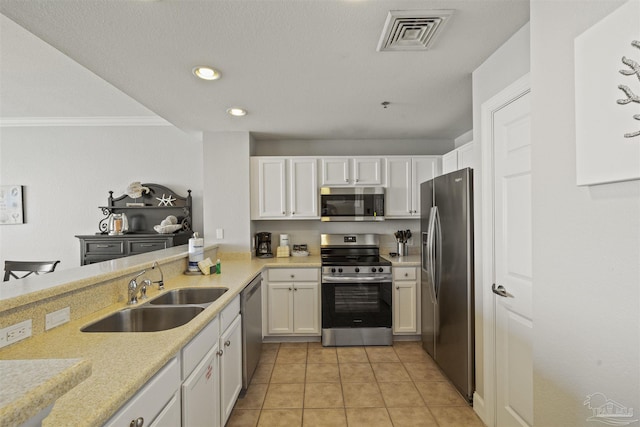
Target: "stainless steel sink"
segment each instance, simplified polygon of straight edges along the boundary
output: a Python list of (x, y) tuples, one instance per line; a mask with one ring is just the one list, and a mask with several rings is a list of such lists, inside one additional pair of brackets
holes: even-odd
[(121, 310), (107, 317), (81, 328), (82, 332), (151, 332), (168, 330), (185, 324), (194, 318), (204, 310), (204, 306), (195, 306), (157, 307), (140, 307)]
[(149, 301), (148, 304), (153, 305), (172, 305), (195, 304), (209, 304), (221, 297), (224, 293), (228, 291), (228, 288), (182, 288), (168, 291), (160, 296)]

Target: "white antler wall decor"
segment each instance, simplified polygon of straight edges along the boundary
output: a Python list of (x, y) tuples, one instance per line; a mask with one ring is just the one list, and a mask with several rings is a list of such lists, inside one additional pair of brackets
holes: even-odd
[[(623, 56), (621, 62), (630, 68), (618, 71), (625, 76), (637, 76), (639, 83), (640, 81), (640, 64), (633, 60)], [(624, 105), (631, 103), (636, 103), (640, 104), (640, 97), (633, 92), (633, 90), (626, 85), (621, 84), (617, 87), (624, 92), (627, 98), (617, 100), (617, 104)], [(640, 136), (640, 130), (623, 134), (625, 138), (630, 138)], [(630, 44), (640, 50), (640, 41), (634, 40)], [(634, 120), (640, 120), (640, 114), (633, 115)]]

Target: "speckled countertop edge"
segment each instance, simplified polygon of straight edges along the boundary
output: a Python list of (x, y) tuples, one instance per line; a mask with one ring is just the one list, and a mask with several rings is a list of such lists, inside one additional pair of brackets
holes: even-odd
[[(92, 362), (92, 373), (87, 379), (60, 397), (56, 402), (50, 415), (44, 419), (43, 426), (77, 425), (102, 425), (125, 403), (186, 344), (203, 328), (258, 274), (266, 268), (285, 268), (289, 267), (318, 268), (321, 264), (319, 256), (285, 258), (222, 260), (222, 275), (179, 276), (166, 280), (166, 290), (184, 287), (225, 287), (229, 289), (224, 295), (204, 310), (201, 314), (185, 325), (167, 331), (143, 333), (82, 333), (80, 327), (127, 307), (120, 303), (112, 305), (82, 318), (0, 350), (0, 359), (58, 359), (81, 358)], [(149, 299), (159, 294), (155, 288), (148, 292)]]
[(0, 375), (2, 386), (0, 392), (0, 427), (6, 427), (20, 425), (28, 420), (53, 403), (61, 396), (91, 375), (91, 362), (83, 359), (38, 359), (36, 360), (0, 360)]

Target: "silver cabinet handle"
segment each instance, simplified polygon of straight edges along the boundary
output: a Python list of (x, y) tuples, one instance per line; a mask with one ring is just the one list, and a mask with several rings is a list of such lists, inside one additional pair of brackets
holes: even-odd
[(291, 287), (287, 288), (290, 290), (288, 291), (292, 291), (292, 288)]
[(216, 351), (216, 355), (221, 356), (222, 356), (224, 352), (223, 351), (221, 348), (217, 353)]
[(404, 276), (407, 277), (408, 277), (408, 273), (405, 273)]
[(152, 247), (156, 245), (153, 244), (140, 244), (141, 247)]
[(228, 341), (225, 341), (224, 346), (227, 347), (231, 345), (231, 344), (230, 340), (226, 340)]
[(99, 244), (95, 246), (98, 248), (109, 248), (113, 246), (114, 245), (104, 244)]
[(293, 278), (296, 276), (293, 274), (291, 274), (290, 277)]
[(143, 427), (144, 423), (144, 418), (142, 417), (138, 417), (138, 418), (131, 421), (130, 423), (130, 427)]
[(297, 288), (294, 287), (294, 291), (297, 291)]
[(396, 290), (399, 290), (401, 288), (398, 286), (396, 286)]
[(507, 291), (504, 287), (505, 286), (500, 285), (496, 287), (496, 286), (495, 282), (492, 286), (492, 292), (502, 297), (509, 297), (514, 298), (514, 296)]

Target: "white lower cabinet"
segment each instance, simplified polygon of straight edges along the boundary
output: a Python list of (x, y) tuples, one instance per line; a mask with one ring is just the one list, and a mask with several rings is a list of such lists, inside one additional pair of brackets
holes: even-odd
[(267, 320), (267, 334), (272, 335), (320, 335), (320, 300), (319, 269), (297, 269), (270, 269), (268, 273), (266, 314)]
[(150, 425), (150, 427), (173, 427), (181, 425), (181, 402), (180, 391), (177, 391), (161, 412), (156, 418)]
[[(235, 319), (229, 327), (220, 335), (220, 372), (221, 380), (220, 385), (221, 425), (224, 426), (229, 417), (242, 388), (242, 346), (241, 323), (241, 316), (237, 315)], [(201, 424), (192, 424), (195, 425), (203, 425)]]
[[(174, 357), (125, 404), (104, 426), (123, 427), (127, 427), (131, 426), (140, 427), (145, 427), (154, 425), (156, 419), (168, 409), (170, 413), (175, 404), (173, 400), (180, 387), (180, 357)], [(158, 425), (165, 425), (160, 418)]]
[(393, 298), (393, 334), (417, 334), (419, 331), (418, 327), (419, 323), (418, 318), (419, 311), (418, 300), (418, 289), (417, 268), (413, 267), (393, 267), (393, 285), (394, 289)]
[(182, 385), (182, 426), (220, 426), (220, 383), (218, 361), (218, 343), (216, 342), (200, 363)]

